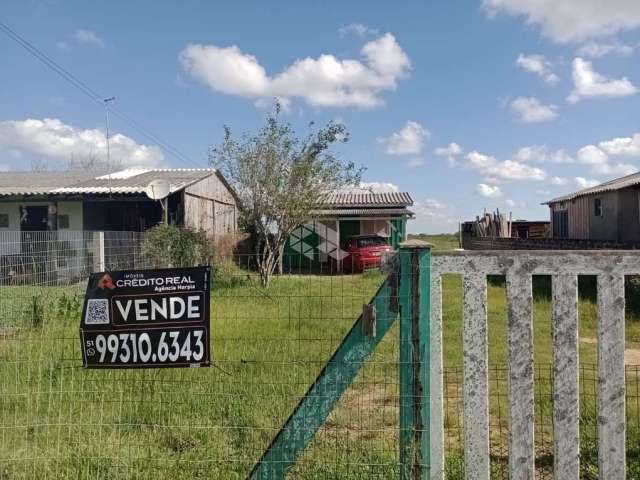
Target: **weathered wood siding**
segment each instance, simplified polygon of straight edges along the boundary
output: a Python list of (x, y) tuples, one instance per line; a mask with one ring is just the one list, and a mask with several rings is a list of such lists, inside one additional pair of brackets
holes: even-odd
[(215, 173), (208, 177), (187, 187), (184, 192), (184, 218), (185, 226), (198, 230), (202, 230), (211, 236), (237, 233), (238, 206), (234, 197), (227, 187)]
[[(589, 238), (595, 240), (619, 240), (619, 231), (618, 227), (619, 217), (618, 191), (604, 192), (584, 197), (588, 201), (589, 215)], [(595, 199), (600, 199), (601, 203), (602, 215), (596, 217), (594, 207)]]
[(576, 239), (589, 239), (590, 221), (590, 211), (589, 207), (590, 203), (590, 196), (576, 198), (569, 203), (569, 238)]
[(550, 205), (551, 235), (552, 238), (559, 238), (559, 232), (553, 231), (553, 213), (566, 209), (568, 213), (568, 239), (590, 239), (590, 217), (591, 213), (589, 208), (592, 197), (586, 196), (563, 202), (556, 203)]
[(640, 241), (640, 190), (631, 187), (619, 191), (619, 240), (624, 241)]

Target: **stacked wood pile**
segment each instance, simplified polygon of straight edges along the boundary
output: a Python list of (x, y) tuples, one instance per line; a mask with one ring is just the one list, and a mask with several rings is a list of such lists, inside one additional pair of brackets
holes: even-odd
[(507, 238), (511, 237), (511, 233), (512, 221), (510, 212), (508, 217), (504, 214), (500, 213), (498, 209), (493, 213), (491, 214), (485, 211), (482, 217), (477, 216), (473, 228), (475, 237), (486, 237), (499, 238), (503, 237)]

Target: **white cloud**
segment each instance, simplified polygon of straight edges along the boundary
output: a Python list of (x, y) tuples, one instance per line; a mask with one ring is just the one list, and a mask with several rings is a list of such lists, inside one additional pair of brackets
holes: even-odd
[(383, 104), (381, 92), (396, 90), (398, 80), (406, 76), (411, 68), (411, 62), (392, 34), (387, 34), (366, 43), (361, 50), (363, 61), (351, 59), (341, 60), (330, 54), (324, 54), (316, 58), (309, 57), (296, 61), (275, 76), (269, 76), (256, 57), (242, 52), (237, 46), (221, 47), (211, 45), (189, 44), (180, 54), (179, 58), (185, 72), (217, 92), (256, 99), (279, 97), (288, 99), (299, 98), (316, 107), (356, 107), (371, 108)]
[(482, 154), (474, 150), (466, 156), (468, 166), (478, 171), (493, 182), (504, 181), (524, 181), (526, 180), (539, 181), (547, 179), (547, 174), (544, 170), (534, 167), (512, 160), (498, 161), (495, 157)]
[(448, 206), (444, 203), (436, 199), (429, 198), (422, 202), (422, 203), (425, 207), (436, 210), (442, 210), (448, 208)]
[(461, 154), (462, 150), (460, 146), (457, 143), (453, 142), (448, 145), (449, 146), (443, 147), (439, 147), (435, 149), (435, 154), (439, 156), (455, 156)]
[(72, 37), (77, 43), (84, 44), (94, 45), (99, 47), (104, 48), (105, 44), (103, 40), (94, 32), (89, 30), (79, 29), (74, 32)]
[(577, 54), (582, 57), (599, 58), (609, 54), (614, 54), (622, 56), (627, 56), (632, 54), (635, 48), (636, 47), (623, 43), (615, 41), (611, 42), (589, 42), (578, 49)]
[(608, 162), (608, 157), (606, 153), (597, 147), (593, 145), (588, 145), (581, 148), (577, 153), (577, 158), (580, 163), (588, 165), (596, 165), (603, 164)]
[(375, 193), (392, 193), (399, 192), (399, 187), (393, 183), (379, 182), (362, 182), (358, 185), (360, 190), (364, 190)]
[(495, 185), (490, 185), (481, 183), (476, 186), (475, 192), (479, 195), (486, 198), (497, 198), (503, 195), (499, 187)]
[(510, 207), (514, 207), (516, 204), (516, 202), (514, 200), (510, 199), (506, 199), (505, 202), (506, 205)]
[(619, 164), (612, 165), (608, 163), (597, 165), (592, 168), (592, 173), (601, 175), (618, 176), (625, 176), (634, 173), (638, 172), (638, 168), (631, 164), (617, 163)]
[(518, 120), (524, 123), (535, 123), (549, 121), (555, 119), (557, 116), (557, 107), (551, 104), (549, 105), (542, 104), (536, 97), (519, 97), (510, 102), (510, 108), (512, 112)]
[(618, 156), (640, 157), (640, 133), (636, 133), (629, 137), (620, 137), (607, 141), (603, 141), (598, 144), (599, 148), (608, 154), (614, 156), (620, 155)]
[(569, 182), (568, 181), (566, 178), (555, 176), (554, 176), (550, 178), (550, 182), (554, 185), (559, 186), (565, 185)]
[(413, 168), (421, 166), (424, 164), (424, 159), (420, 157), (414, 157), (410, 159), (409, 158), (408, 165), (409, 167)]
[(437, 156), (446, 157), (448, 162), (451, 166), (455, 166), (457, 163), (457, 157), (462, 154), (462, 149), (457, 143), (453, 142), (448, 145), (449, 146), (443, 147), (439, 147), (435, 149), (435, 153)]
[(446, 204), (439, 200), (431, 198), (426, 198), (428, 199), (415, 201), (411, 209), (416, 215), (416, 219), (447, 219), (449, 216), (448, 211), (450, 207)]
[(361, 23), (352, 23), (350, 24), (341, 26), (338, 31), (340, 36), (344, 37), (348, 35), (354, 35), (361, 38), (370, 35), (377, 35), (380, 30), (373, 28)]
[(389, 137), (379, 139), (379, 142), (384, 143), (386, 153), (397, 156), (412, 155), (422, 155), (425, 145), (430, 136), (429, 131), (423, 126), (417, 122), (413, 121), (408, 121), (399, 131), (392, 133)]
[[(618, 175), (622, 176), (637, 172), (638, 168), (634, 165), (630, 164), (620, 163), (613, 165), (609, 163), (609, 157), (603, 149), (594, 145), (588, 145), (581, 148), (577, 153), (578, 162), (590, 166), (592, 174), (603, 175)], [(616, 151), (615, 147), (611, 147), (610, 142), (601, 142), (601, 144)]]
[[(81, 129), (65, 124), (58, 119), (46, 118), (42, 120), (30, 119), (22, 121), (0, 121), (0, 152), (17, 151), (23, 154), (38, 158), (44, 157), (55, 166), (64, 166), (73, 157), (85, 157), (94, 156), (101, 159), (106, 157), (106, 136), (100, 129)], [(139, 144), (134, 140), (122, 134), (110, 135), (110, 155), (114, 164), (122, 164), (125, 168), (138, 167), (156, 167), (164, 164), (164, 157), (162, 152), (158, 147)]]
[(593, 187), (601, 183), (597, 180), (592, 179), (588, 179), (579, 176), (574, 178), (574, 181), (577, 186), (582, 189), (587, 188)]
[(521, 148), (515, 153), (514, 158), (516, 161), (525, 162), (550, 163), (556, 163), (560, 164), (565, 163), (573, 163), (574, 159), (570, 155), (566, 153), (564, 149), (559, 149), (555, 151), (549, 151), (545, 145), (534, 145), (532, 146), (526, 146)]
[(602, 96), (609, 97), (620, 97), (632, 95), (639, 91), (625, 76), (621, 79), (610, 79), (594, 71), (592, 63), (577, 56), (573, 61), (573, 75), (574, 88), (567, 100), (572, 103), (578, 102), (581, 98)]
[(550, 85), (554, 85), (559, 81), (559, 77), (554, 73), (552, 71), (552, 66), (550, 62), (546, 60), (544, 56), (540, 55), (531, 55), (527, 56), (520, 53), (516, 61), (517, 65), (529, 72), (537, 75)]
[(543, 35), (552, 40), (560, 43), (584, 41), (590, 39), (614, 34), (621, 31), (634, 29), (640, 27), (640, 3), (636, 0), (608, 0), (604, 2), (600, 0), (483, 0), (483, 5), (491, 16), (501, 13), (525, 18), (526, 24), (539, 26)]
[(541, 169), (522, 164), (512, 160), (506, 160), (497, 165), (493, 170), (491, 177), (503, 180), (544, 180), (548, 175)]
[(434, 150), (435, 154), (440, 157), (446, 157), (448, 162), (450, 166), (455, 167), (458, 163), (458, 156), (462, 154), (462, 149), (456, 142), (452, 142), (445, 147), (439, 147)]

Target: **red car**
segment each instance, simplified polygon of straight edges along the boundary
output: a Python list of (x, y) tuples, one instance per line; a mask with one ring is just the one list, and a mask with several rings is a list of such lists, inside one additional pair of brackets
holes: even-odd
[(347, 252), (348, 256), (343, 259), (343, 266), (346, 271), (357, 272), (361, 272), (369, 268), (379, 268), (389, 255), (392, 249), (388, 243), (386, 238), (373, 234), (355, 236), (348, 239), (347, 243), (343, 249)]

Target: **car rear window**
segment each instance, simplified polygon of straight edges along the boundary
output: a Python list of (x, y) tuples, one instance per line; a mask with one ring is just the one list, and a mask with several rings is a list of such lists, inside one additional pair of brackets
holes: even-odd
[(357, 239), (357, 244), (358, 248), (369, 247), (380, 246), (387, 245), (387, 240), (382, 237), (366, 237)]

